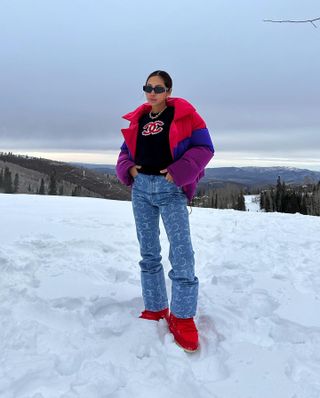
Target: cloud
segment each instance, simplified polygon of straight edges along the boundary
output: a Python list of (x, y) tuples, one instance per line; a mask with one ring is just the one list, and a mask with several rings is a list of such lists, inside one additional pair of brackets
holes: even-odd
[(320, 120), (319, 82), (320, 54), (317, 50), (319, 37), (314, 28), (307, 26), (282, 26), (262, 23), (263, 18), (285, 17), (292, 13), (298, 15), (313, 14), (318, 11), (318, 1), (300, 4), (285, 0), (280, 4), (275, 0), (262, 4), (246, 0), (238, 4), (229, 0), (222, 2), (185, 0), (183, 9), (179, 2), (163, 0), (161, 17), (157, 20), (149, 13), (150, 1), (99, 2), (50, 0), (43, 2), (32, 0), (26, 3), (16, 0), (3, 3), (0, 18), (1, 54), (0, 77), (0, 148), (38, 148), (56, 150), (96, 151), (119, 148), (122, 141), (121, 128), (127, 125), (120, 117), (145, 101), (141, 88), (147, 75), (155, 69), (168, 69), (174, 80), (173, 96), (184, 97), (193, 103), (207, 122), (220, 153), (231, 151), (272, 154), (276, 153), (285, 157), (301, 151), (318, 156)]

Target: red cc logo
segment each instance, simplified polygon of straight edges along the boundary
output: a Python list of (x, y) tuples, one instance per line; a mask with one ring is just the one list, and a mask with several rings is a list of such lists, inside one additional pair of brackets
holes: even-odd
[(165, 125), (163, 124), (165, 123), (159, 120), (157, 121), (150, 122), (143, 127), (142, 135), (146, 136), (150, 135), (154, 135), (159, 133), (164, 130), (163, 129), (161, 126)]

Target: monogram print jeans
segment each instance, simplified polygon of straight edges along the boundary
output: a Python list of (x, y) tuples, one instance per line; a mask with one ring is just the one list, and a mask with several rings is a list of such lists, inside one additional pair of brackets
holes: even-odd
[(161, 254), (159, 220), (161, 216), (170, 245), (169, 258), (172, 267), (168, 274), (172, 282), (171, 301), (170, 310), (178, 318), (189, 318), (194, 316), (196, 312), (199, 282), (194, 272), (194, 253), (191, 242), (187, 204), (187, 199), (181, 188), (167, 181), (164, 176), (148, 175), (139, 173), (135, 178), (132, 188), (132, 203), (138, 240), (140, 245), (141, 261), (140, 261), (142, 293), (145, 309), (151, 311), (158, 311), (168, 307), (168, 300)]

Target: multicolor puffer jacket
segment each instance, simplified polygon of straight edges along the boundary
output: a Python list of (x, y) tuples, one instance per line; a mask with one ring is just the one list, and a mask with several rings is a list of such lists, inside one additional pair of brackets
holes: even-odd
[[(174, 118), (169, 129), (169, 140), (173, 163), (166, 168), (173, 178), (176, 185), (181, 187), (190, 201), (195, 193), (197, 183), (204, 175), (204, 169), (207, 164), (214, 155), (214, 148), (208, 130), (204, 121), (189, 102), (181, 98), (175, 98), (169, 97), (166, 105), (175, 107)], [(116, 167), (116, 172), (120, 181), (126, 185), (131, 186), (133, 182), (133, 179), (129, 172), (130, 168), (135, 165), (134, 158), (135, 158), (137, 137), (139, 124), (139, 119), (142, 114), (150, 112), (152, 106), (146, 103), (122, 117), (130, 122), (129, 127), (122, 129), (124, 140), (118, 159)]]

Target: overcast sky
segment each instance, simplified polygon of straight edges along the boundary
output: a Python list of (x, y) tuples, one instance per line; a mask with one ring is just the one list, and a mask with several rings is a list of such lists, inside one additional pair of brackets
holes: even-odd
[(310, 24), (281, 24), (265, 23), (262, 19), (306, 19), (320, 17), (320, 0), (192, 0), (164, 0), (160, 1), (128, 0), (0, 0), (0, 150), (39, 155), (60, 160), (76, 160), (100, 163), (113, 163), (122, 141), (121, 128), (128, 124), (120, 117), (145, 101), (142, 87), (148, 74), (157, 69), (164, 69), (170, 73), (174, 81), (173, 96), (185, 98), (193, 104), (206, 121), (216, 148), (216, 155), (210, 166), (281, 165), (320, 169), (320, 22), (317, 30)]

